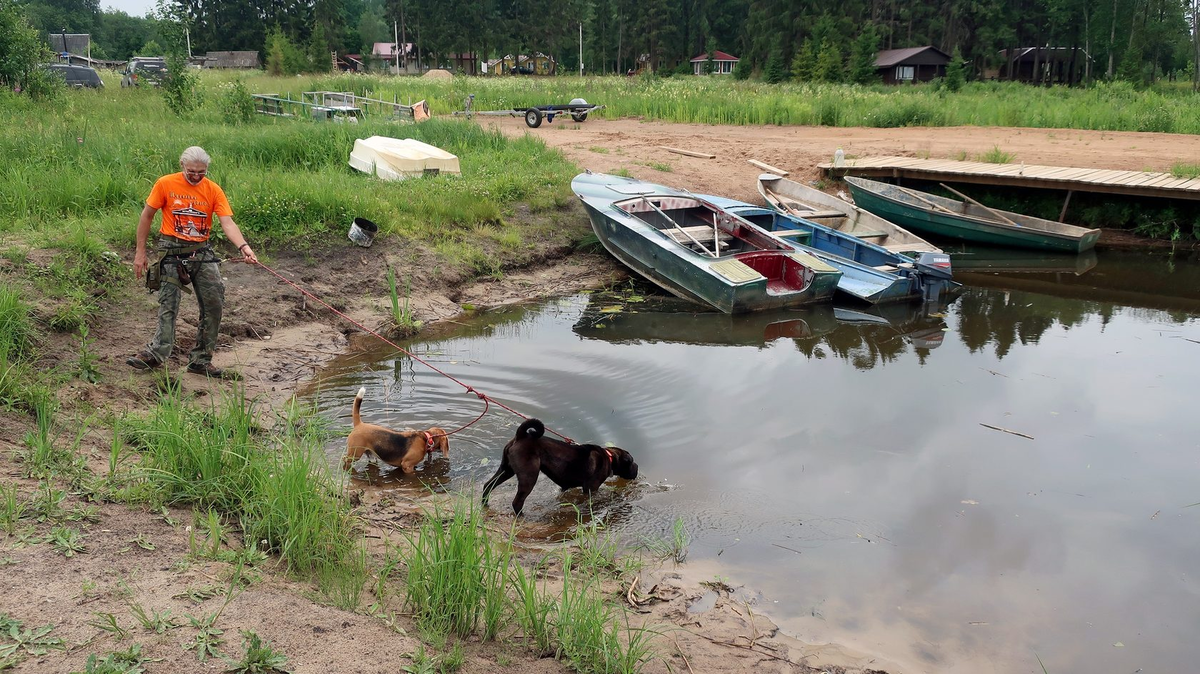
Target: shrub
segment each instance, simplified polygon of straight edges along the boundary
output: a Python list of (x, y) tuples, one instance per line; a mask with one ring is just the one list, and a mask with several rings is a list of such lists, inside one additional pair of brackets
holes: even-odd
[(962, 58), (959, 49), (955, 48), (951, 59), (946, 68), (946, 74), (944, 84), (945, 88), (952, 92), (957, 92), (962, 88), (965, 83), (965, 63)]
[(255, 113), (254, 101), (241, 79), (238, 79), (226, 87), (220, 99), (221, 112), (227, 122), (233, 124), (240, 124), (248, 122), (254, 117)]
[(6, 2), (0, 5), (0, 88), (26, 90), (29, 86), (31, 77), (36, 77), (35, 73), (44, 72), (37, 69), (38, 64), (48, 59), (50, 53), (42, 43), (37, 32), (27, 21), (20, 3)]
[(168, 108), (178, 116), (182, 116), (190, 112), (197, 107), (200, 99), (199, 84), (199, 77), (189, 69), (186, 59), (181, 52), (173, 52), (167, 56), (167, 72), (162, 81), (160, 88)]

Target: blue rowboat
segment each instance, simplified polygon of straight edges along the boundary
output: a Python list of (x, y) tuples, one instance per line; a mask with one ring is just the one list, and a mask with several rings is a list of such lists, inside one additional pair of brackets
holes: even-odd
[(839, 291), (855, 299), (873, 304), (933, 298), (957, 285), (951, 280), (950, 257), (942, 253), (921, 253), (914, 259), (830, 228), (770, 209), (730, 199), (701, 195), (702, 198), (779, 236), (797, 240), (794, 245), (842, 272), (838, 285)]
[(730, 314), (793, 307), (831, 299), (842, 273), (808, 252), (778, 238), (746, 220), (688, 192), (623, 177), (589, 172), (575, 176), (571, 187), (584, 204), (597, 237), (606, 250), (633, 271), (675, 295)]

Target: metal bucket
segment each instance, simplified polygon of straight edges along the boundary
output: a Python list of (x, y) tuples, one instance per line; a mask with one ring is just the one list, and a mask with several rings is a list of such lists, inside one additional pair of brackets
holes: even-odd
[(358, 245), (364, 247), (371, 247), (374, 237), (378, 231), (378, 226), (372, 221), (368, 219), (360, 217), (356, 217), (353, 221), (348, 233), (349, 239)]

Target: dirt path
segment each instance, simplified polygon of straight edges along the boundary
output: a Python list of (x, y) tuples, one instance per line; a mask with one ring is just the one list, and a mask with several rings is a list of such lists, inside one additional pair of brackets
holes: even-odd
[[(746, 162), (753, 158), (790, 172), (795, 180), (817, 180), (816, 164), (831, 160), (839, 146), (848, 156), (895, 155), (958, 159), (964, 151), (969, 159), (996, 148), (1013, 155), (1015, 161), (1033, 164), (1128, 170), (1169, 171), (1175, 163), (1195, 163), (1200, 155), (1200, 135), (1017, 128), (957, 127), (857, 128), (753, 126), (724, 126), (596, 119), (581, 124), (556, 122), (536, 129), (527, 128), (521, 118), (485, 118), (484, 123), (514, 136), (529, 132), (562, 151), (581, 168), (603, 173), (624, 168), (637, 178), (758, 203), (754, 183), (761, 171)], [(691, 158), (661, 150), (659, 145), (714, 154), (716, 159)]]

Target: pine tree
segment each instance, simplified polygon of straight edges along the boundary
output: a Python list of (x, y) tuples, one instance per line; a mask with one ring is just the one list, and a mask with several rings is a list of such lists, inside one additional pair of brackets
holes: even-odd
[(823, 82), (835, 83), (845, 81), (845, 69), (840, 50), (835, 40), (827, 37), (822, 44), (818, 55), (814, 73), (814, 79)]
[(332, 61), (324, 27), (321, 23), (316, 23), (311, 34), (308, 49), (308, 58), (311, 69), (315, 72), (322, 72), (329, 71), (332, 67)]
[(804, 44), (802, 48), (797, 52), (792, 61), (791, 68), (791, 73), (794, 78), (801, 81), (813, 81), (818, 56), (816, 47), (816, 43), (813, 39), (809, 39)]
[(956, 92), (960, 90), (965, 83), (965, 63), (962, 58), (960, 50), (955, 48), (951, 59), (946, 68), (946, 74), (944, 83), (946, 88), (952, 92)]
[(764, 68), (763, 78), (766, 83), (773, 84), (784, 82), (787, 79), (788, 75), (784, 65), (784, 60), (781, 49), (775, 48), (771, 53)]
[(875, 62), (878, 45), (878, 36), (873, 26), (868, 26), (856, 39), (853, 44), (851, 50), (849, 69), (849, 80), (854, 83), (861, 84), (869, 84), (877, 81), (878, 77), (875, 66)]

